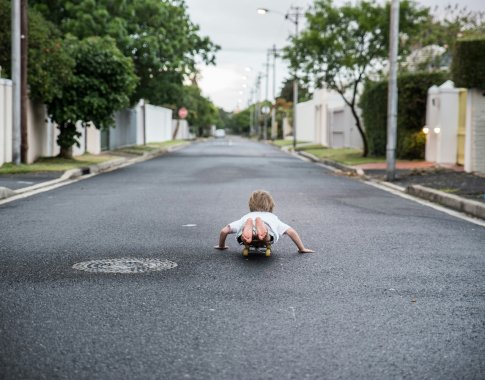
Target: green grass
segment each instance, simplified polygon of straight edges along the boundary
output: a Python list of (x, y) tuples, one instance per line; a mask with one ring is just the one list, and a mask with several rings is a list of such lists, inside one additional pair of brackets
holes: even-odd
[[(291, 139), (292, 140), (282, 139), (278, 139), (280, 140), (276, 140), (272, 141), (272, 144), (277, 146), (280, 147), (290, 146), (293, 145), (293, 140)], [(297, 145), (298, 144), (306, 143), (304, 141), (297, 141)]]
[(39, 172), (60, 171), (65, 171), (71, 169), (83, 167), (119, 158), (116, 156), (116, 152), (121, 152), (136, 155), (142, 155), (143, 153), (157, 150), (161, 148), (177, 145), (184, 142), (181, 140), (176, 140), (159, 143), (152, 143), (145, 145), (132, 146), (113, 151), (111, 156), (108, 151), (106, 154), (96, 155), (87, 154), (70, 159), (58, 158), (59, 157), (47, 158), (39, 158), (34, 164), (25, 164), (15, 165), (11, 163), (6, 163), (0, 167), (0, 174), (13, 174)]
[(331, 148), (327, 148), (320, 145), (311, 145), (308, 146), (297, 148), (298, 151), (303, 151), (314, 155), (319, 158), (327, 159), (339, 162), (348, 165), (357, 165), (361, 164), (381, 162), (385, 162), (385, 157), (362, 157), (362, 151), (357, 149), (347, 148), (339, 148), (335, 149)]
[(144, 145), (135, 145), (118, 149), (113, 152), (119, 152), (129, 154), (138, 155), (142, 155), (147, 152), (155, 151), (161, 148), (164, 148), (175, 145), (178, 145), (184, 142), (183, 140), (172, 140), (158, 143), (151, 143)]
[(39, 172), (60, 171), (65, 171), (71, 169), (89, 166), (90, 165), (96, 164), (117, 158), (109, 155), (98, 155), (84, 154), (86, 155), (79, 156), (72, 159), (67, 159), (55, 157), (51, 158), (39, 158), (34, 164), (25, 164), (15, 165), (11, 163), (6, 163), (0, 167), (0, 174), (13, 174)]

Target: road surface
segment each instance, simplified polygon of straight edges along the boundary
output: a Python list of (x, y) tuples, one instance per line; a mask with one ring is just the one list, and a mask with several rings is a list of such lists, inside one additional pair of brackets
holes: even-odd
[[(174, 153), (0, 206), (0, 378), (5, 379), (372, 379), (411, 378), (442, 379), (457, 378), (477, 379), (485, 377), (485, 229), (441, 212), (298, 159), (268, 145), (228, 138), (195, 144)], [(220, 228), (246, 213), (249, 192), (261, 188), (272, 192), (276, 203), (275, 214), (298, 231), (306, 246), (318, 253), (299, 255), (289, 237), (282, 237), (270, 258), (259, 256), (243, 258), (233, 236), (228, 237), (229, 251), (214, 250)], [(75, 264), (91, 259), (138, 258), (168, 260), (177, 264), (177, 268), (138, 274), (89, 273), (71, 268)]]

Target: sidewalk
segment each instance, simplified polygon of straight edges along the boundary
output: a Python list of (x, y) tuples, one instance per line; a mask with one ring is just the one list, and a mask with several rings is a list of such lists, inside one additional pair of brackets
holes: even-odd
[(327, 159), (321, 159), (306, 152), (298, 151), (298, 154), (307, 158), (314, 162), (319, 162), (329, 166), (339, 171), (381, 184), (388, 187), (441, 205), (485, 220), (485, 174), (475, 173), (465, 173), (462, 167), (456, 166), (441, 167), (433, 163), (422, 161), (396, 161), (396, 179), (393, 183), (386, 181), (386, 162), (362, 164), (351, 166)]
[(144, 147), (128, 147), (130, 148), (103, 152), (103, 154), (115, 157), (114, 159), (96, 164), (64, 171), (57, 171), (35, 172), (12, 174), (0, 174), (0, 200), (18, 195), (24, 194), (44, 188), (56, 185), (82, 176), (110, 171), (129, 165), (150, 159), (181, 148), (191, 143), (186, 141), (181, 141), (180, 143), (158, 148), (149, 149), (144, 149)]

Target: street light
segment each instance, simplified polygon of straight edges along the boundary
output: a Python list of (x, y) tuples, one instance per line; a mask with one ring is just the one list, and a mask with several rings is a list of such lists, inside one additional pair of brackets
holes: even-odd
[[(291, 6), (289, 11), (285, 15), (281, 12), (264, 8), (258, 8), (257, 13), (261, 15), (265, 15), (269, 13), (274, 13), (284, 15), (286, 20), (293, 22), (295, 26), (295, 38), (298, 38), (299, 32), (299, 18), (303, 15), (302, 8), (297, 6)], [(293, 90), (293, 149), (296, 150), (296, 145), (297, 113), (298, 91), (298, 83), (297, 70), (296, 68), (294, 73)]]

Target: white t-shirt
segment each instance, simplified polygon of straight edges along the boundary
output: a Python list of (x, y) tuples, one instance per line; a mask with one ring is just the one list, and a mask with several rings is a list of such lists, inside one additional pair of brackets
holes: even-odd
[(240, 231), (243, 227), (247, 219), (252, 218), (253, 222), (258, 216), (270, 227), (273, 233), (274, 237), (274, 242), (276, 242), (282, 234), (283, 235), (290, 227), (290, 226), (282, 222), (277, 216), (272, 213), (268, 212), (250, 212), (242, 217), (242, 218), (229, 224), (230, 230), (231, 228), (231, 233), (236, 233)]

